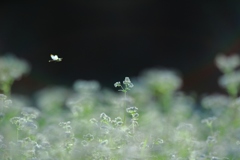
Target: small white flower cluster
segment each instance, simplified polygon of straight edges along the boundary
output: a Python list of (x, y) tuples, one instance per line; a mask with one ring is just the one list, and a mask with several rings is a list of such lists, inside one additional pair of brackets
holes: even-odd
[(8, 97), (3, 94), (0, 94), (0, 108), (8, 108), (12, 103), (13, 102), (9, 99), (6, 98)]
[(10, 121), (11, 123), (16, 125), (18, 131), (19, 130), (24, 130), (28, 132), (30, 134), (34, 133), (37, 129), (38, 128), (36, 123), (34, 119), (36, 119), (39, 115), (39, 111), (36, 109), (28, 107), (25, 107), (21, 113), (24, 116), (18, 117), (14, 117), (10, 119)]
[(237, 88), (240, 86), (240, 71), (234, 71), (233, 73), (227, 74), (224, 75), (220, 77), (219, 81), (219, 85), (224, 88), (228, 87), (229, 86), (233, 86)]
[(100, 115), (101, 121), (106, 123), (111, 122), (111, 118), (104, 113), (101, 113)]
[(152, 89), (157, 91), (163, 94), (166, 93), (173, 92), (181, 87), (182, 83), (182, 81), (181, 79), (175, 72), (167, 70), (151, 69), (153, 70), (146, 71), (143, 76), (144, 76), (144, 80), (147, 85)]
[(214, 121), (218, 118), (214, 117), (208, 117), (208, 118), (201, 120), (201, 122), (206, 124), (206, 125), (210, 127), (211, 126), (212, 126), (213, 121)]
[(30, 69), (29, 65), (26, 61), (19, 59), (12, 55), (6, 55), (8, 56), (4, 56), (0, 57), (0, 82), (6, 82), (6, 81), (19, 79), (22, 75), (28, 73)]
[(116, 87), (120, 87), (121, 89), (117, 91), (120, 91), (124, 93), (125, 93), (125, 100), (126, 98), (126, 94), (129, 89), (130, 91), (130, 88), (134, 87), (134, 86), (130, 80), (130, 78), (129, 77), (125, 77), (125, 81), (124, 79), (123, 83), (125, 87), (124, 88), (121, 84), (121, 82), (118, 82), (114, 83), (115, 88)]
[(138, 109), (138, 108), (134, 106), (132, 107), (130, 107), (126, 109), (126, 112), (131, 113), (129, 114), (136, 113)]
[[(119, 87), (125, 95), (124, 99), (110, 90), (100, 92), (98, 84), (84, 81), (77, 81), (73, 87), (74, 91), (67, 90), (60, 88), (45, 89), (36, 95), (34, 103), (38, 104), (39, 110), (27, 108), (24, 98), (19, 97), (20, 100), (17, 101), (11, 97), (13, 103), (10, 107), (11, 102), (6, 95), (0, 94), (0, 160), (19, 159), (29, 159), (33, 160), (40, 159), (62, 159), (66, 160), (85, 159), (136, 159), (207, 160), (215, 160), (240, 159), (239, 148), (240, 150), (240, 123), (239, 119), (240, 113), (240, 99), (239, 94), (235, 94), (235, 96), (215, 94), (203, 97), (200, 105), (195, 99), (195, 94), (191, 95), (176, 90), (181, 86), (181, 80), (176, 74), (171, 71), (163, 70), (149, 70), (148, 73), (138, 79), (139, 83), (133, 84), (138, 87), (126, 98), (126, 93), (134, 86), (128, 76), (121, 82), (116, 82), (114, 86)], [(236, 76), (236, 71), (232, 70), (231, 72), (223, 72), (226, 77), (235, 74), (235, 78), (227, 77), (229, 78), (225, 85), (227, 90), (238, 89), (238, 82), (240, 85), (240, 76)], [(236, 69), (237, 64), (235, 61), (230, 68)], [(165, 110), (159, 110), (162, 106), (170, 107)], [(64, 110), (65, 105), (70, 108)], [(9, 121), (13, 124), (9, 126)], [(112, 103), (116, 101), (119, 103)]]
[(233, 96), (231, 97), (236, 97), (240, 89), (240, 71), (238, 68), (240, 65), (240, 56), (237, 54), (233, 54), (235, 55), (228, 56), (222, 55), (218, 55), (216, 59), (216, 64), (220, 71), (221, 71), (224, 73), (220, 78), (218, 82), (220, 86), (226, 89), (229, 95)]
[(88, 80), (90, 81), (82, 80), (78, 80), (74, 82), (73, 87), (75, 91), (83, 93), (86, 92), (94, 92), (98, 90), (99, 90), (100, 86), (99, 82), (94, 80)]
[[(130, 87), (131, 88), (135, 86), (131, 83), (131, 82), (129, 77), (125, 77), (125, 81), (124, 79), (123, 83), (126, 87)], [(118, 82), (114, 83), (114, 86), (117, 87), (121, 87), (121, 82)]]
[(64, 131), (63, 138), (63, 143), (61, 144), (61, 148), (62, 147), (68, 152), (70, 152), (74, 146), (75, 144), (75, 140), (76, 142), (75, 136), (72, 130), (71, 123), (72, 122), (68, 121), (66, 122), (60, 122), (59, 125)]
[[(216, 115), (220, 115), (226, 111), (232, 103), (231, 104), (231, 100), (228, 96), (219, 94), (211, 94), (213, 95), (209, 95), (202, 98), (201, 103), (201, 104), (204, 108), (209, 109)], [(236, 103), (232, 104), (235, 105), (235, 104)]]
[(227, 73), (231, 72), (232, 71), (237, 68), (240, 64), (240, 59), (239, 55), (235, 54), (230, 56), (226, 56), (222, 54), (221, 54), (216, 57), (216, 61), (215, 62), (217, 66), (222, 72)]
[(205, 108), (215, 108), (215, 107), (219, 108), (223, 107), (227, 107), (230, 102), (230, 101), (229, 97), (228, 97), (224, 95), (216, 94), (212, 94), (214, 95), (210, 95), (203, 97), (203, 99), (201, 101), (202, 106)]

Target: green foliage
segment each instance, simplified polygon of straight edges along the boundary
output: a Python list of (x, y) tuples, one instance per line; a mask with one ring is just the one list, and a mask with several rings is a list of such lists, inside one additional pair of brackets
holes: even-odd
[[(37, 92), (34, 97), (36, 107), (31, 107), (28, 98), (21, 95), (5, 95), (9, 92), (4, 91), (5, 94), (0, 94), (0, 160), (16, 159), (21, 160), (51, 160), (55, 159), (62, 160), (88, 159), (95, 160), (133, 160), (138, 159), (149, 160), (240, 160), (240, 125), (239, 116), (240, 98), (238, 98), (239, 88), (239, 72), (236, 68), (240, 65), (238, 56), (221, 56), (216, 58), (216, 63), (223, 74), (219, 81), (220, 86), (227, 90), (225, 95), (216, 93), (202, 97), (200, 105), (194, 97), (179, 90), (183, 82), (176, 72), (167, 70), (153, 69), (145, 72), (132, 83), (129, 77), (126, 77), (123, 82), (117, 82), (113, 85), (118, 88), (121, 93), (117, 93), (110, 90), (102, 90), (98, 82), (94, 81), (76, 80), (72, 89), (57, 86), (43, 89)], [(27, 70), (18, 71), (18, 76), (12, 77), (13, 66), (9, 65), (7, 71), (2, 71), (0, 62), (0, 76), (11, 75), (9, 79), (15, 80)], [(195, 109), (198, 104), (201, 108)], [(1, 85), (6, 82), (1, 80)]]

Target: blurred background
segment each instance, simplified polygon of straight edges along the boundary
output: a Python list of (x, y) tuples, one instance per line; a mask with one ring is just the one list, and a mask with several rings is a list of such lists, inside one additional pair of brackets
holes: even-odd
[[(159, 67), (169, 69), (173, 69), (179, 71), (184, 81), (183, 90), (188, 91), (194, 90), (199, 93), (216, 91), (220, 88), (217, 83), (217, 79), (220, 73), (215, 66), (214, 61), (215, 56), (220, 53), (230, 54), (240, 52), (240, 1), (221, 1), (207, 2), (195, 0), (186, 2), (175, 0), (171, 1), (151, 0), (123, 0), (105, 1), (68, 0), (54, 1), (41, 0), (29, 2), (10, 1), (0, 2), (0, 55), (11, 53), (20, 58), (27, 60), (31, 66), (31, 72), (20, 80), (14, 83), (13, 90), (17, 92), (26, 93), (31, 93), (46, 86), (53, 85), (60, 85), (71, 86), (75, 80), (79, 79), (90, 80), (96, 80), (100, 82), (102, 86), (112, 88), (116, 81), (123, 80), (125, 76), (134, 77), (139, 76), (143, 70), (155, 67)], [(49, 63), (50, 54), (56, 54), (64, 60), (59, 63)]]

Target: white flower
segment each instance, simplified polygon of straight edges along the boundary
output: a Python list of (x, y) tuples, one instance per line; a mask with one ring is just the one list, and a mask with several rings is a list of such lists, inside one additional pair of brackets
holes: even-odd
[(151, 88), (161, 93), (164, 93), (173, 92), (180, 88), (182, 84), (182, 81), (178, 74), (176, 72), (169, 70), (152, 69), (147, 71), (143, 74), (144, 78), (143, 78), (146, 84)]
[(240, 66), (240, 56), (238, 54), (234, 54), (229, 56), (226, 56), (222, 54), (221, 54), (217, 56), (215, 62), (217, 66), (221, 71), (225, 72), (229, 72), (235, 69), (239, 66)]
[(6, 82), (10, 80), (16, 80), (21, 78), (23, 74), (25, 74), (29, 72), (30, 68), (29, 64), (25, 61), (16, 57), (15, 56), (11, 54), (6, 54), (8, 55), (2, 56), (0, 58), (0, 82)]
[(120, 87), (121, 85), (121, 83), (119, 82), (117, 82), (115, 83), (114, 84), (115, 87)]
[(125, 80), (123, 82), (124, 84), (128, 84), (131, 83), (130, 78), (129, 77), (125, 77)]
[(131, 88), (135, 86), (131, 83), (131, 82), (129, 77), (125, 77), (125, 81), (124, 79), (123, 84), (124, 84)]

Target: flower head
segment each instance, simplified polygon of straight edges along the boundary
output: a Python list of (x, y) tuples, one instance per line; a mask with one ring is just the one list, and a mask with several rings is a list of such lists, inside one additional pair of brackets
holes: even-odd
[(124, 84), (129, 87), (132, 88), (134, 86), (131, 82), (129, 77), (125, 77), (125, 81), (124, 79), (123, 84)]
[(116, 82), (115, 84), (114, 82), (114, 87), (120, 87), (121, 85), (121, 83), (120, 82)]
[(15, 80), (21, 78), (23, 74), (25, 74), (29, 72), (30, 68), (29, 64), (26, 61), (19, 59), (16, 57), (12, 55), (5, 55), (7, 56), (0, 57), (0, 82), (8, 82), (10, 80)]
[(230, 56), (226, 56), (221, 54), (217, 56), (215, 62), (218, 68), (223, 72), (230, 72), (237, 68), (240, 64), (240, 59), (239, 55), (235, 54)]

